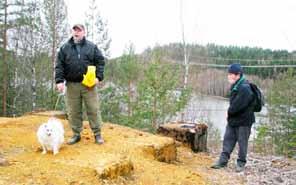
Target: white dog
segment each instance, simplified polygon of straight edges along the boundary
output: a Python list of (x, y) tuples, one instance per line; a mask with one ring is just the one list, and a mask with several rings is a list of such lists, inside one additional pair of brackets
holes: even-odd
[(42, 124), (38, 129), (37, 134), (38, 140), (41, 145), (43, 150), (42, 154), (46, 154), (48, 150), (54, 151), (53, 152), (54, 156), (55, 155), (58, 153), (61, 146), (64, 141), (64, 129), (62, 123), (58, 120), (54, 118), (50, 118), (48, 121), (48, 122)]

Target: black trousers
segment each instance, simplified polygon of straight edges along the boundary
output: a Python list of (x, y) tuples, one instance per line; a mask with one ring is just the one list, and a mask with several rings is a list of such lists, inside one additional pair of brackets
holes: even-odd
[(224, 137), (223, 143), (223, 147), (222, 152), (219, 159), (219, 163), (223, 164), (227, 164), (231, 154), (236, 144), (237, 143), (238, 143), (239, 149), (237, 163), (239, 165), (245, 165), (246, 161), (248, 146), (248, 142), (251, 131), (251, 126), (244, 126), (232, 127), (228, 125), (227, 125)]

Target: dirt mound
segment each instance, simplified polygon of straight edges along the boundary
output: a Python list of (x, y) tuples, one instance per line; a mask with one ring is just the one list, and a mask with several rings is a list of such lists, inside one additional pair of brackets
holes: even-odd
[[(1, 166), (0, 175), (0, 184), (104, 184), (108, 183), (119, 184), (205, 184), (205, 179), (196, 173), (172, 163), (176, 161), (176, 148), (174, 140), (170, 138), (162, 137), (120, 126), (112, 124), (104, 124), (102, 128), (102, 133), (106, 142), (104, 145), (95, 145), (94, 139), (87, 122), (84, 123), (84, 129), (82, 133), (82, 141), (73, 146), (65, 145), (61, 148), (60, 153), (55, 156), (51, 153), (42, 155), (36, 136), (36, 131), (40, 124), (47, 121), (48, 117), (39, 115), (28, 115), (20, 118), (0, 118), (0, 157), (6, 161), (6, 165)], [(66, 120), (62, 120), (66, 131), (66, 139), (72, 136)]]

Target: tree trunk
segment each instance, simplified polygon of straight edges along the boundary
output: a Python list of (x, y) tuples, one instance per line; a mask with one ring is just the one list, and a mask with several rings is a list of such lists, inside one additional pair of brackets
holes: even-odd
[(52, 28), (53, 26), (52, 33), (53, 37), (52, 44), (52, 54), (51, 58), (52, 62), (52, 79), (51, 88), (52, 92), (51, 99), (52, 100), (51, 102), (54, 106), (54, 96), (55, 80), (55, 66), (56, 50), (56, 41), (57, 43), (56, 38), (57, 40), (56, 35), (56, 14), (57, 10), (56, 5), (57, 7), (56, 2), (57, 1), (53, 1), (54, 5), (53, 3), (54, 14), (53, 12), (52, 23), (53, 23)]
[(156, 94), (154, 94), (153, 106), (152, 117), (152, 126), (155, 130), (157, 128), (156, 117), (156, 113), (157, 109), (156, 105), (157, 107), (157, 101)]
[(7, 0), (5, 0), (4, 5), (4, 21), (3, 28), (4, 26), (3, 35), (3, 68), (3, 82), (2, 105), (2, 112), (3, 116), (6, 116), (7, 112), (7, 101), (8, 83), (8, 73), (7, 50), (7, 15), (8, 17), (7, 10), (8, 7)]
[(188, 56), (187, 53), (187, 47), (185, 39), (184, 32), (183, 33), (183, 39), (184, 55), (184, 65), (185, 69), (184, 80), (184, 84), (183, 88), (186, 89), (187, 87), (188, 82), (189, 70)]
[(184, 58), (184, 65), (185, 71), (184, 75), (183, 88), (185, 89), (187, 88), (189, 72), (189, 68), (188, 57), (187, 45), (185, 37), (185, 32), (183, 18), (183, 0), (180, 0), (180, 19), (181, 23), (182, 39), (183, 50), (184, 54), (183, 52)]
[(32, 90), (32, 109), (34, 110), (36, 109), (37, 93), (37, 83), (36, 74), (35, 61), (33, 61), (32, 72), (32, 79), (33, 77), (32, 82), (31, 88)]
[(131, 115), (131, 106), (132, 92), (131, 81), (129, 81), (128, 84), (128, 116), (130, 119)]

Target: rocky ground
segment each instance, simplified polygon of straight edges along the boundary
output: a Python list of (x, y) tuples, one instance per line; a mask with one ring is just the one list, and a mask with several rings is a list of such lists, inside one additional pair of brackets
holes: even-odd
[[(227, 173), (235, 179), (241, 179), (242, 184), (251, 185), (292, 185), (296, 184), (296, 161), (292, 159), (287, 158), (280, 156), (270, 156), (272, 155), (266, 156), (262, 155), (253, 152), (249, 152), (248, 156), (248, 160), (245, 171), (240, 173), (235, 173), (235, 168), (236, 158), (237, 154), (232, 154), (230, 162), (227, 168), (225, 168), (225, 172)], [(211, 154), (210, 154), (213, 158), (218, 159), (219, 154), (219, 150), (212, 150)], [(230, 181), (229, 184), (233, 184)]]
[(248, 164), (245, 172), (244, 173), (246, 180), (247, 184), (253, 185), (258, 184), (276, 184), (291, 185), (295, 185), (296, 183), (296, 167), (295, 160), (287, 159), (283, 157), (269, 156), (262, 156), (251, 153), (249, 156), (249, 164)]
[[(211, 164), (216, 160), (219, 154), (219, 150), (214, 150), (210, 147), (209, 153), (194, 153), (188, 148), (179, 143), (175, 144), (170, 138), (162, 137), (120, 126), (112, 124), (104, 124), (102, 131), (106, 144), (99, 146), (94, 144), (92, 135), (86, 122), (82, 137), (82, 141), (74, 146), (64, 145), (59, 154), (54, 157), (51, 152), (42, 156), (36, 137), (36, 131), (39, 125), (48, 119), (46, 116), (33, 116), (31, 115), (18, 118), (0, 118), (0, 185), (11, 185), (15, 184), (28, 185), (42, 184), (53, 185), (79, 185), (98, 184), (106, 185), (110, 184), (119, 185), (168, 185), (172, 184), (177, 185), (189, 185), (208, 184), (219, 185), (244, 184), (248, 185), (275, 184), (292, 185), (296, 184), (296, 161), (281, 157), (269, 156), (262, 156), (252, 153), (249, 154), (249, 161), (245, 171), (240, 173), (234, 172), (236, 154), (234, 154), (228, 167), (224, 169), (216, 170), (210, 168)], [(62, 120), (66, 130), (66, 139), (70, 137), (71, 133), (66, 120)]]

